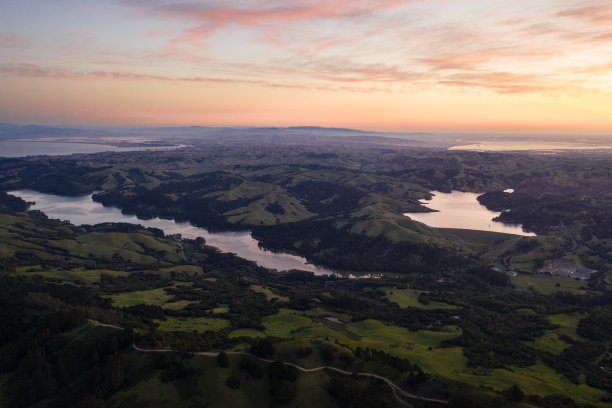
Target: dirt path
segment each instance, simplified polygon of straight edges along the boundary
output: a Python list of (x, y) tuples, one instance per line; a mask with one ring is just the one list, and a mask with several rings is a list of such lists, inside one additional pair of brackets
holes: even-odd
[(186, 263), (187, 261), (187, 260), (183, 245), (181, 244), (183, 243), (177, 242), (175, 240), (175, 244), (180, 248), (180, 253), (182, 258)]
[[(329, 370), (348, 375), (355, 375), (374, 378), (382, 380), (392, 389), (393, 393), (397, 400), (408, 407), (413, 406), (402, 398), (412, 399), (443, 404), (448, 404), (449, 401), (425, 397), (410, 393), (406, 391), (387, 378), (373, 373), (365, 372), (359, 372), (355, 373), (330, 366), (321, 366), (313, 368), (306, 368), (290, 362), (283, 362), (303, 372), (314, 372), (324, 370)], [(267, 363), (272, 363), (277, 360), (266, 359), (247, 352), (231, 351), (227, 351), (226, 355), (240, 355), (252, 357)], [(167, 352), (178, 352), (177, 350), (169, 349), (144, 349), (137, 346), (134, 341), (132, 345), (133, 349), (140, 352), (154, 353)], [(115, 325), (105, 324), (92, 319), (86, 319), (95, 326), (109, 327), (115, 329), (122, 330), (125, 328)], [(210, 357), (217, 357), (220, 352), (193, 352), (194, 355)]]
[(124, 328), (120, 326), (115, 325), (107, 324), (102, 323), (96, 320), (91, 319), (87, 319), (88, 322), (95, 326), (108, 327), (120, 330), (124, 330)]
[(573, 235), (564, 223), (562, 220), (560, 223), (561, 228), (567, 233), (571, 240), (572, 244), (572, 247), (567, 251), (574, 251), (577, 247), (577, 243), (575, 240)]
[[(359, 376), (376, 378), (385, 382), (392, 390), (396, 399), (408, 407), (412, 407), (412, 405), (405, 401), (402, 397), (412, 399), (443, 404), (448, 404), (448, 401), (439, 399), (429, 398), (409, 393), (404, 390), (387, 378), (378, 375), (373, 373), (363, 372), (356, 373), (329, 366), (321, 366), (313, 368), (305, 368), (293, 363), (288, 362), (284, 362), (284, 364), (289, 365), (303, 372), (314, 372), (324, 370), (326, 369), (347, 375), (351, 375), (355, 374)], [(267, 363), (272, 363), (276, 360), (265, 359), (247, 352), (227, 351), (226, 355), (240, 355), (252, 357)], [(176, 350), (166, 349), (144, 349), (137, 346), (133, 342), (133, 348), (138, 351), (143, 352), (177, 352)], [(195, 352), (191, 354), (202, 356), (213, 357), (218, 357), (219, 352)]]

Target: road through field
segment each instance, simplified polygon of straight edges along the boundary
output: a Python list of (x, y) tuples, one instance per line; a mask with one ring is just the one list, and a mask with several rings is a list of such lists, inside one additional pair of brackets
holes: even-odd
[[(320, 371), (325, 369), (341, 373), (347, 375), (355, 375), (380, 379), (390, 386), (397, 400), (409, 407), (412, 406), (401, 397), (418, 400), (443, 404), (448, 404), (448, 401), (420, 396), (415, 394), (409, 393), (404, 390), (387, 378), (373, 373), (363, 372), (359, 372), (355, 373), (330, 366), (321, 366), (313, 368), (305, 368), (293, 363), (287, 362), (283, 362), (284, 364), (292, 366), (303, 372), (313, 372)], [(276, 360), (266, 359), (247, 352), (227, 351), (226, 355), (242, 355), (251, 357), (267, 363), (272, 363)], [(168, 349), (144, 349), (139, 347), (133, 342), (133, 348), (138, 351), (143, 352), (177, 352), (176, 350)], [(217, 357), (220, 352), (194, 352), (193, 355), (212, 357)]]

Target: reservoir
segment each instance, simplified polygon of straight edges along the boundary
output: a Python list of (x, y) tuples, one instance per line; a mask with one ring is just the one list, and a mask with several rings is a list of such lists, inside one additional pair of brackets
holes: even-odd
[(467, 192), (453, 191), (450, 193), (444, 193), (433, 191), (433, 197), (429, 202), (420, 201), (430, 209), (436, 210), (436, 212), (405, 213), (404, 215), (409, 217), (414, 220), (435, 228), (450, 228), (476, 230), (496, 232), (526, 236), (535, 236), (536, 234), (523, 231), (522, 226), (514, 224), (507, 224), (491, 220), (501, 214), (489, 210), (478, 202), (477, 198), (480, 194)]
[(240, 257), (256, 262), (260, 266), (281, 271), (295, 269), (313, 272), (318, 275), (335, 273), (328, 269), (309, 264), (304, 258), (286, 253), (278, 253), (265, 250), (259, 247), (259, 242), (252, 237), (250, 231), (213, 233), (203, 228), (196, 227), (187, 222), (176, 222), (172, 220), (155, 218), (147, 220), (139, 219), (133, 215), (124, 215), (117, 207), (105, 207), (101, 204), (92, 200), (92, 195), (76, 197), (68, 197), (42, 193), (29, 190), (10, 191), (10, 194), (20, 197), (25, 201), (37, 203), (29, 209), (42, 211), (50, 218), (70, 221), (73, 225), (93, 225), (106, 222), (119, 222), (136, 224), (161, 229), (166, 235), (179, 234), (185, 238), (194, 239), (198, 237), (203, 237), (208, 245), (219, 248), (222, 252), (233, 253)]

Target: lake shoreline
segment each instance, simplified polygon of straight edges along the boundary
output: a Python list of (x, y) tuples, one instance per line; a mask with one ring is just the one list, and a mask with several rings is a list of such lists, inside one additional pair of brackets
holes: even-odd
[(522, 225), (516, 224), (508, 224), (493, 220), (501, 213), (491, 211), (478, 202), (477, 198), (480, 194), (476, 193), (456, 191), (454, 190), (449, 193), (445, 193), (437, 191), (430, 192), (432, 199), (420, 202), (432, 211), (426, 212), (418, 212), (404, 213), (404, 215), (415, 221), (420, 222), (432, 228), (446, 228), (485, 231), (503, 233), (524, 236), (536, 236), (536, 234), (523, 231)]
[(92, 199), (92, 194), (76, 197), (71, 197), (42, 193), (31, 190), (8, 191), (12, 195), (17, 196), (28, 202), (36, 203), (30, 208), (45, 213), (48, 217), (68, 221), (76, 225), (93, 225), (106, 222), (121, 222), (161, 229), (165, 235), (174, 235), (179, 234), (185, 238), (194, 239), (198, 237), (204, 238), (207, 244), (228, 253), (233, 253), (238, 256), (255, 262), (260, 266), (281, 271), (295, 269), (314, 273), (318, 275), (332, 275), (345, 276), (340, 272), (311, 264), (304, 258), (283, 252), (273, 252), (262, 248), (257, 240), (252, 237), (250, 231), (235, 231), (211, 232), (204, 228), (194, 226), (187, 221), (183, 222), (158, 218), (148, 219), (140, 219), (133, 215), (124, 215), (118, 207), (106, 207)]

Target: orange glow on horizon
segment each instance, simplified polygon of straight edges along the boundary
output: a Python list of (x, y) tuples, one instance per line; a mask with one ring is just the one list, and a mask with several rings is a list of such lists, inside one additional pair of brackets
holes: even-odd
[(186, 126), (284, 126), (311, 125), (391, 131), (612, 133), (612, 64), (609, 54), (612, 38), (609, 34), (612, 7), (589, 0), (572, 7), (560, 1), (535, 0), (530, 8), (510, 0), (450, 2), (443, 0), (341, 0), (285, 1), (281, 9), (261, 0), (181, 3), (133, 2), (37, 3), (40, 12), (32, 15), (28, 0), (10, 5), (0, 3), (0, 121), (16, 124)]

